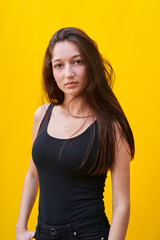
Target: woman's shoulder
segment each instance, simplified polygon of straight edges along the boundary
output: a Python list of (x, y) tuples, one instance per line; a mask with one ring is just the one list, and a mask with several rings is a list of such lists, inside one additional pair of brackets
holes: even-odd
[(35, 112), (34, 114), (34, 118), (36, 121), (37, 122), (41, 122), (41, 121), (43, 118), (50, 104), (51, 103), (47, 103), (45, 104), (44, 104), (38, 107)]

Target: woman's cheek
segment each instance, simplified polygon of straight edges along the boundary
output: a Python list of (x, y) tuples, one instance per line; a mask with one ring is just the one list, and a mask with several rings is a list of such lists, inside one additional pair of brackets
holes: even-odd
[(53, 75), (56, 80), (57, 78), (57, 81), (62, 79), (62, 74), (64, 73), (60, 72), (54, 72), (53, 70)]
[(56, 74), (53, 69), (52, 74), (53, 72), (53, 76), (56, 80)]

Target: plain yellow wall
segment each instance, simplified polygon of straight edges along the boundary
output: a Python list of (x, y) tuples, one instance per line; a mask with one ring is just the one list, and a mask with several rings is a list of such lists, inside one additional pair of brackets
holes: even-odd
[[(10, 240), (15, 239), (15, 228), (18, 216), (24, 178), (30, 161), (33, 117), (35, 111), (41, 104), (41, 71), (44, 52), (53, 33), (60, 28), (72, 26), (82, 28), (92, 38), (97, 42), (100, 51), (111, 63), (115, 71), (116, 77), (114, 87), (114, 91), (125, 112), (134, 134), (136, 150), (135, 158), (131, 163), (131, 215), (126, 240), (160, 240), (159, 224), (160, 208), (160, 189), (159, 185), (160, 175), (160, 150), (159, 138), (160, 130), (160, 100), (159, 96), (160, 86), (160, 34), (159, 30), (160, 22), (160, 1), (137, 0), (131, 1), (125, 0), (99, 1), (83, 0), (79, 1), (23, 0), (10, 0), (1, 2), (0, 13), (0, 48), (1, 58), (0, 62), (1, 70), (1, 118), (1, 141), (0, 145), (1, 161), (1, 170), (0, 179), (1, 183), (0, 212), (1, 239)], [(111, 221), (112, 212), (111, 205), (111, 179), (109, 174), (106, 181), (105, 198), (106, 213)], [(38, 197), (28, 223), (29, 229), (34, 231), (37, 219), (38, 209)]]

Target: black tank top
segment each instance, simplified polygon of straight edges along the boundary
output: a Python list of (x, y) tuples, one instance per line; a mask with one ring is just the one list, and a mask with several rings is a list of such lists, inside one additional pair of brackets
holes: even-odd
[[(52, 111), (54, 105), (50, 104), (40, 125), (37, 136), (33, 144), (32, 151), (32, 157), (38, 171), (40, 187), (39, 202), (39, 216), (40, 220), (47, 224), (63, 224), (70, 223), (92, 217), (96, 217), (105, 211), (104, 205), (103, 196), (105, 182), (107, 175), (94, 176), (90, 176), (86, 174), (87, 171), (93, 163), (98, 147), (98, 125), (97, 120), (90, 125), (84, 132), (79, 135), (69, 139), (61, 139), (50, 136), (47, 131), (47, 127)], [(80, 166), (83, 160), (89, 144), (91, 140), (91, 133), (95, 126), (95, 135), (93, 145), (85, 163), (81, 169), (77, 171), (77, 167)], [(59, 155), (61, 150), (61, 156)]]

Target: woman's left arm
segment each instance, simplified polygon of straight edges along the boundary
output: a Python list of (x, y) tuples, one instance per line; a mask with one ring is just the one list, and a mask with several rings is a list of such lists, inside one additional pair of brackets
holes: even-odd
[[(125, 140), (124, 138), (121, 138), (119, 142), (116, 154), (115, 163), (112, 169), (111, 169), (112, 191), (112, 220), (109, 235), (108, 240), (125, 240), (125, 238), (128, 226), (130, 214), (130, 161), (131, 157), (129, 148), (128, 144)], [(120, 135), (119, 134), (117, 130), (117, 140)]]

